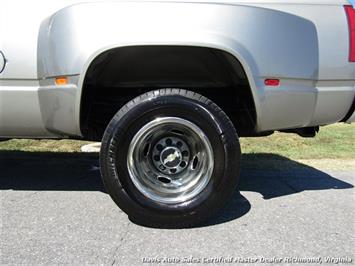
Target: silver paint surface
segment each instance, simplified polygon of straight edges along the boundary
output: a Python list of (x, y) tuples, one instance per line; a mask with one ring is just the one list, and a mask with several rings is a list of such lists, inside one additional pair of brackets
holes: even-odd
[[(108, 49), (139, 45), (178, 45), (216, 48), (228, 52), (241, 62), (250, 83), (257, 111), (257, 127), (259, 131), (335, 123), (341, 120), (349, 110), (355, 95), (355, 63), (348, 63), (349, 45), (348, 25), (343, 5), (350, 3), (343, 0), (321, 1), (242, 0), (218, 1), (190, 1), (186, 2), (164, 1), (91, 1), (83, 4), (81, 0), (45, 1), (4, 0), (0, 13), (0, 49), (8, 60), (6, 67), (0, 75), (0, 136), (44, 137), (80, 136), (80, 107), (81, 93), (86, 71), (95, 58)], [(68, 74), (76, 79), (67, 86), (61, 87), (46, 83), (47, 79)], [(268, 87), (264, 85), (264, 78), (278, 78), (282, 81), (280, 87)]]

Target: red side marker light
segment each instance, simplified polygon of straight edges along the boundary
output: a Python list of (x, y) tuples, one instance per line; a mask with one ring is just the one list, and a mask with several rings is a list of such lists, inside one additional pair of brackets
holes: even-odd
[(265, 81), (265, 85), (268, 86), (279, 86), (280, 84), (280, 80), (278, 79), (266, 79)]
[(347, 15), (349, 28), (349, 35), (350, 41), (349, 48), (349, 61), (351, 62), (355, 62), (355, 8), (354, 8), (351, 6), (345, 6), (345, 10)]

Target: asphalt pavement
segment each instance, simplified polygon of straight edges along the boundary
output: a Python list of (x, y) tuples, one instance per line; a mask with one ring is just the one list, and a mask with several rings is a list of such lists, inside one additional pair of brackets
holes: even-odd
[(337, 262), (344, 264), (354, 264), (355, 254), (355, 196), (354, 192), (355, 174), (354, 169), (319, 169), (275, 155), (265, 154), (258, 156), (244, 156), (240, 185), (240, 193), (236, 191), (231, 201), (215, 218), (196, 228), (171, 230), (146, 228), (132, 223), (127, 217), (113, 202), (102, 186), (96, 155), (85, 154), (0, 152), (0, 265), (9, 265), (67, 264), (76, 265), (128, 265), (211, 264), (271, 264), (275, 263), (299, 265), (310, 264), (333, 264)]

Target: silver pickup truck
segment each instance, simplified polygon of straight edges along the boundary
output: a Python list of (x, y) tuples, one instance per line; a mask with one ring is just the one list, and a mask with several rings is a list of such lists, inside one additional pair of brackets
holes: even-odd
[(32, 0), (2, 0), (0, 7), (0, 138), (69, 138), (102, 141), (100, 157), (101, 172), (106, 189), (117, 204), (133, 220), (144, 225), (166, 227), (187, 227), (203, 222), (221, 208), (237, 187), (241, 154), (238, 137), (249, 136), (264, 136), (277, 131), (293, 132), (305, 137), (314, 137), (321, 126), (334, 123), (355, 121), (355, 2), (343, 0), (244, 0), (132, 1)]

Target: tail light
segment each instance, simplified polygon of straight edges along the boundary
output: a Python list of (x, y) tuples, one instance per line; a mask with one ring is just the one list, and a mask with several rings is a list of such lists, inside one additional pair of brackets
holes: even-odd
[(355, 8), (354, 8), (351, 6), (345, 6), (345, 10), (347, 14), (348, 22), (349, 26), (350, 44), (349, 62), (355, 62)]

